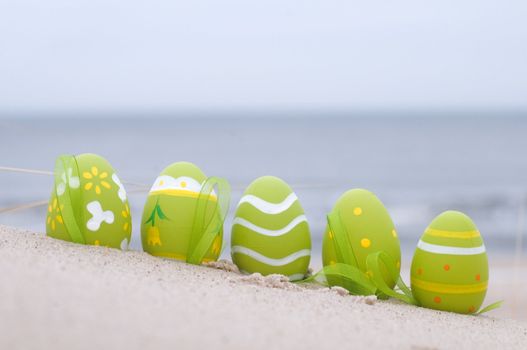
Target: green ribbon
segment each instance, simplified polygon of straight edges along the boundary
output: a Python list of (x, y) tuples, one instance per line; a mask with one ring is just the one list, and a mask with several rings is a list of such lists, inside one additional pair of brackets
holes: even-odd
[(306, 279), (298, 282), (304, 283), (313, 282), (326, 286), (339, 286), (344, 288), (349, 291), (353, 295), (373, 295), (376, 291), (376, 287), (362, 271), (356, 267), (352, 265), (341, 263), (337, 263), (323, 267), (320, 271)]
[[(419, 302), (414, 298), (410, 288), (407, 287), (401, 277), (395, 261), (390, 255), (383, 251), (379, 251), (374, 253), (369, 254), (366, 259), (366, 264), (367, 268), (370, 273), (369, 276), (373, 283), (378, 289), (377, 294), (382, 293), (387, 296), (396, 298), (410, 304), (419, 306)], [(394, 289), (390, 288), (386, 282), (381, 270), (381, 264), (385, 267), (389, 277), (393, 280), (402, 292), (403, 293), (397, 293)]]
[(354, 253), (352, 244), (349, 239), (349, 236), (344, 224), (342, 222), (340, 215), (340, 211), (333, 211), (327, 215), (327, 221), (329, 229), (332, 234), (335, 245), (336, 260), (343, 263), (351, 266), (358, 267), (358, 262)]
[(337, 263), (325, 266), (318, 273), (300, 282), (313, 282), (327, 286), (339, 286), (344, 288), (354, 295), (373, 295), (377, 293), (378, 288), (375, 284), (376, 280), (373, 280), (358, 267), (358, 262), (355, 255), (345, 226), (342, 222), (339, 211), (333, 211), (327, 215), (327, 219), (329, 230), (332, 235), (335, 246), (335, 250)]
[[(62, 155), (57, 158), (55, 165), (54, 178), (55, 182), (54, 186), (55, 194), (63, 221), (67, 231), (74, 243), (85, 244), (85, 240), (77, 222), (76, 215), (80, 209), (74, 206), (73, 203), (80, 203), (81, 195), (80, 187), (76, 190), (69, 187), (71, 177), (79, 177), (79, 171), (77, 161), (73, 155)], [(62, 195), (59, 195), (58, 190), (58, 186), (64, 181), (64, 191)], [(68, 170), (71, 169), (71, 176)]]
[(327, 286), (340, 286), (348, 290), (351, 294), (358, 295), (370, 295), (375, 294), (376, 288), (365, 273), (358, 268), (358, 263), (351, 243), (345, 227), (342, 222), (339, 211), (334, 211), (327, 215), (327, 223), (335, 244), (335, 250), (337, 263), (323, 267), (322, 270), (310, 277), (299, 282), (315, 282)]
[[(195, 210), (193, 227), (189, 243), (186, 262), (193, 264), (200, 264), (209, 250), (217, 236), (220, 234), (229, 208), (230, 198), (230, 185), (226, 180), (218, 177), (210, 177), (205, 181), (198, 197)], [(212, 200), (215, 193), (216, 200)], [(213, 190), (216, 186), (216, 191)]]

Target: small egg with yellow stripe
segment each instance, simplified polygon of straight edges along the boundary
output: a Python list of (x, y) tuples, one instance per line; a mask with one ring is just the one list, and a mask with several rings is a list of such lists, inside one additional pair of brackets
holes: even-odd
[(488, 260), (483, 240), (474, 222), (466, 215), (457, 211), (446, 211), (435, 218), (427, 228), (418, 243), (413, 259), (411, 269), (411, 279), (412, 293), (422, 306), (434, 309), (466, 314), (476, 312), (480, 307), (486, 295), (488, 279)]

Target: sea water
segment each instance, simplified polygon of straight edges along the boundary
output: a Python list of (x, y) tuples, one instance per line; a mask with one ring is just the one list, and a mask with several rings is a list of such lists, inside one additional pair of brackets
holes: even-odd
[[(513, 254), (519, 232), (525, 232), (520, 215), (527, 202), (527, 118), (491, 116), (439, 116), (429, 117), (380, 115), (374, 116), (322, 116), (305, 118), (282, 116), (245, 117), (222, 115), (206, 117), (157, 117), (116, 118), (100, 116), (95, 118), (44, 118), (0, 119), (0, 165), (53, 171), (55, 157), (61, 154), (97, 153), (107, 158), (123, 180), (146, 185), (144, 188), (128, 186), (133, 222), (132, 249), (141, 249), (139, 229), (142, 211), (148, 188), (165, 166), (177, 161), (189, 161), (198, 165), (208, 175), (226, 177), (233, 187), (231, 209), (225, 225), (226, 243), (230, 238), (230, 227), (234, 210), (246, 186), (258, 176), (275, 175), (289, 183), (300, 199), (311, 228), (315, 259), (319, 259), (326, 216), (339, 196), (348, 189), (365, 188), (375, 193), (386, 205), (397, 227), (405, 256), (412, 256), (417, 241), (429, 222), (442, 211), (451, 209), (463, 211), (474, 220), (484, 237), (489, 252)], [(51, 176), (0, 172), (0, 208), (48, 199), (54, 181)], [(46, 206), (0, 215), (0, 223), (45, 232)]]

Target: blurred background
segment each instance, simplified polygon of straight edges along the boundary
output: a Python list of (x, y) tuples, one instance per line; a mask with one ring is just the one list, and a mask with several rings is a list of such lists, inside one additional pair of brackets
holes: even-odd
[[(283, 178), (297, 193), (309, 219), (313, 238), (313, 267), (320, 267), (321, 240), (326, 216), (339, 196), (349, 188), (364, 187), (376, 193), (391, 212), (401, 237), (404, 267), (408, 268), (418, 239), (430, 221), (445, 209), (462, 210), (476, 222), (485, 240), (491, 264), (491, 277), (488, 302), (504, 298), (508, 303), (494, 314), (527, 320), (527, 298), (520, 290), (527, 275), (527, 22), (526, 1), (443, 1), (439, 2), (389, 1), (264, 1), (124, 1), (0, 0), (0, 165), (52, 171), (56, 155), (94, 152), (108, 158), (123, 180), (144, 185), (128, 187), (134, 221), (132, 248), (141, 250), (139, 221), (149, 186), (166, 165), (183, 159), (199, 165), (206, 174), (226, 177), (233, 186), (231, 213), (226, 224), (226, 242), (229, 243), (231, 214), (245, 187), (258, 176), (273, 175)], [(51, 176), (0, 172), (0, 211), (47, 199), (54, 183)], [(44, 232), (45, 205), (0, 213), (0, 223)]]

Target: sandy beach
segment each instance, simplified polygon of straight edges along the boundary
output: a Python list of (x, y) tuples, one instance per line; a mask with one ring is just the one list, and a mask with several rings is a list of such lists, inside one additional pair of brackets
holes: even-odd
[(184, 263), (156, 258), (145, 253), (132, 251), (125, 252), (101, 247), (77, 245), (45, 237), (40, 234), (0, 225), (0, 349), (78, 349), (111, 348), (141, 349), (148, 348), (254, 349), (287, 348), (318, 349), (324, 348), (413, 349), (497, 349), (527, 349), (527, 322), (488, 316), (466, 316), (429, 310), (400, 304), (394, 301), (379, 301), (371, 298), (345, 295), (340, 290), (318, 289), (295, 285), (275, 279), (257, 278), (203, 266), (192, 266)]

